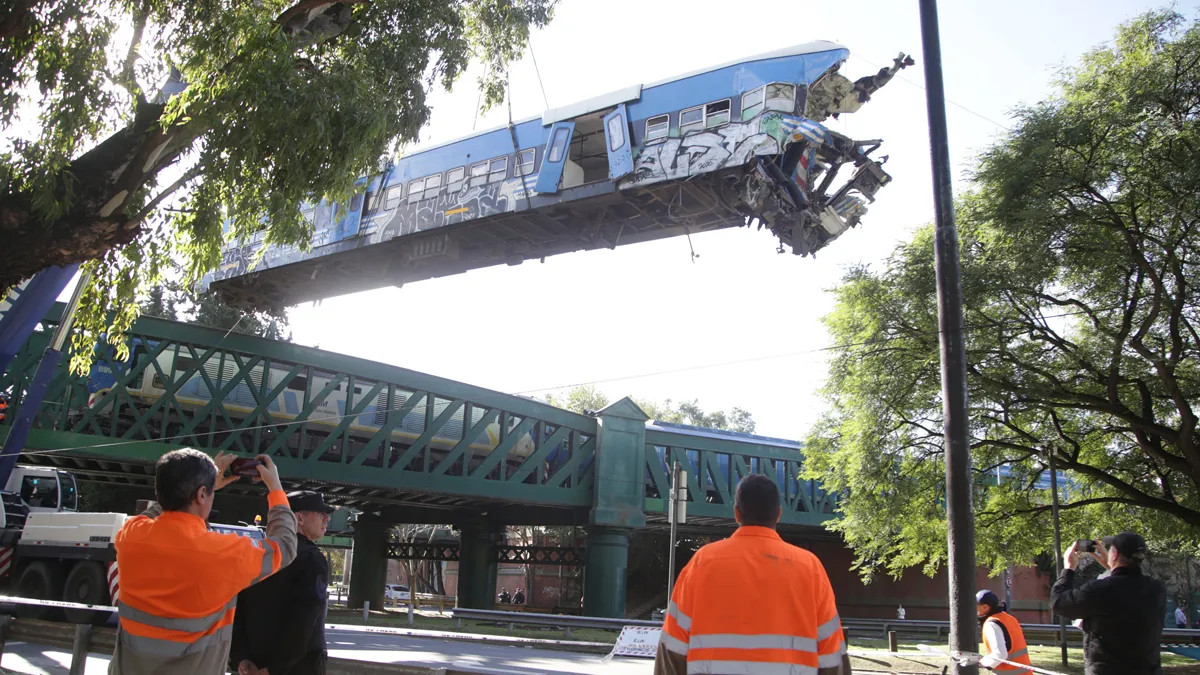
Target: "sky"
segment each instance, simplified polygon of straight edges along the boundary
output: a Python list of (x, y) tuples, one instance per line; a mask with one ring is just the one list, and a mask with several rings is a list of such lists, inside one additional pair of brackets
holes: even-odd
[[(743, 408), (753, 413), (760, 434), (801, 440), (820, 414), (830, 338), (820, 319), (833, 309), (832, 289), (850, 265), (865, 264), (879, 270), (890, 252), (933, 215), (919, 15), (916, 1), (874, 0), (835, 2), (742, 0), (715, 5), (687, 0), (561, 0), (551, 24), (531, 36), (531, 50), (511, 70), (511, 105), (514, 120), (622, 88), (814, 40), (831, 40), (848, 47), (852, 55), (840, 71), (852, 80), (875, 72), (903, 51), (917, 59), (858, 112), (825, 124), (857, 139), (881, 138), (892, 183), (880, 191), (862, 223), (811, 258), (776, 253), (777, 240), (766, 231), (738, 228), (691, 236), (695, 261), (685, 237), (598, 251), (573, 253), (463, 274), (328, 299), (291, 308), (290, 321), (296, 343), (384, 362), (501, 391), (540, 397), (591, 382), (612, 400), (628, 394), (643, 399), (697, 400), (704, 410)], [(1013, 108), (1049, 97), (1057, 70), (1111, 39), (1117, 24), (1164, 3), (1126, 0), (1080, 2), (943, 0), (939, 6), (950, 147), (956, 193), (964, 188), (973, 157), (1006, 132)], [(420, 143), (438, 143), (507, 122), (507, 107), (476, 116), (475, 70), (467, 72), (452, 90), (431, 94), (432, 118)], [(609, 302), (631, 300), (629, 316), (609, 316)], [(1195, 15), (1195, 4), (1179, 2), (1178, 9)]]

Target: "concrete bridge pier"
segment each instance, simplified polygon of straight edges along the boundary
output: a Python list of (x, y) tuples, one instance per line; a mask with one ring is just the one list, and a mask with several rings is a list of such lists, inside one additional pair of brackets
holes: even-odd
[(389, 532), (392, 524), (365, 517), (359, 517), (354, 526), (354, 553), (351, 565), (351, 574), (348, 605), (351, 609), (361, 609), (365, 601), (369, 601), (372, 610), (384, 608), (384, 593), (387, 575), (388, 547)]
[(498, 564), (498, 546), (503, 537), (504, 527), (487, 522), (479, 521), (462, 524), (460, 531), (460, 545), (458, 575), (457, 605), (462, 608), (479, 609), (492, 609), (496, 596), (496, 584)]
[(632, 528), (592, 526), (588, 528), (584, 578), (584, 616), (624, 618), (626, 609), (628, 550)]

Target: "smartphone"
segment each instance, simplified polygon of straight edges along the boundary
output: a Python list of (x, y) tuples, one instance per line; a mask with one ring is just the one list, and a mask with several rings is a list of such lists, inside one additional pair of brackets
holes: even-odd
[(251, 458), (238, 458), (233, 460), (227, 470), (229, 475), (248, 476), (254, 477), (260, 475), (256, 468), (263, 463), (259, 460)]
[(1080, 539), (1076, 541), (1076, 551), (1081, 552), (1095, 552), (1095, 541), (1093, 540)]

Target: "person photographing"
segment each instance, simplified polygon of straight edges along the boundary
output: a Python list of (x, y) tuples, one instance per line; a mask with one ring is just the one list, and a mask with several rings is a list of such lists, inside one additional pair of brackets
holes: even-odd
[(264, 540), (214, 532), (207, 525), (216, 491), (240, 479), (240, 474), (225, 475), (236, 457), (220, 452), (214, 459), (196, 449), (180, 449), (164, 454), (155, 465), (155, 500), (143, 514), (128, 519), (115, 537), (116, 560), (121, 576), (121, 591), (117, 605), (119, 621), (115, 648), (109, 667), (109, 675), (224, 675), (229, 652), (238, 592), (278, 572), (295, 558), (297, 545), (296, 518), (281, 487), (277, 469), (269, 456), (258, 455), (253, 480), (267, 485), (269, 510)]
[[(1051, 607), (1054, 612), (1071, 619), (1081, 619), (1084, 636), (1084, 662), (1086, 675), (1157, 675), (1161, 674), (1160, 647), (1166, 599), (1165, 585), (1142, 573), (1141, 565), (1148, 552), (1144, 539), (1136, 533), (1124, 532), (1111, 538), (1111, 546), (1100, 540), (1089, 543), (1076, 541), (1064, 552), (1064, 568), (1052, 589)], [(1077, 585), (1076, 572), (1082, 553), (1089, 553), (1111, 571), (1107, 577)]]

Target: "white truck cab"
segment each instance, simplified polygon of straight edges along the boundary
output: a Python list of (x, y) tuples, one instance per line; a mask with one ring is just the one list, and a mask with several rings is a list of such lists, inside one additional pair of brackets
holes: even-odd
[(17, 465), (13, 470), (3, 491), (18, 494), (28, 506), (30, 512), (74, 512), (78, 510), (78, 495), (75, 477), (69, 472), (52, 468)]

